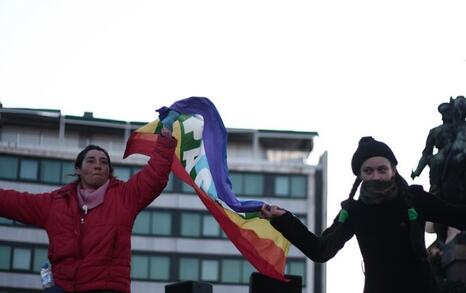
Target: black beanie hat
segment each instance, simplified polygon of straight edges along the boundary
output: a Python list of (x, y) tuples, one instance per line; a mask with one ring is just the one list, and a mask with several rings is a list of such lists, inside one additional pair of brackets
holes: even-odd
[(357, 149), (352, 158), (351, 165), (353, 173), (358, 176), (362, 164), (368, 159), (372, 157), (378, 156), (386, 158), (394, 165), (396, 166), (398, 162), (394, 154), (390, 148), (384, 143), (376, 140), (372, 136), (367, 136), (361, 138)]

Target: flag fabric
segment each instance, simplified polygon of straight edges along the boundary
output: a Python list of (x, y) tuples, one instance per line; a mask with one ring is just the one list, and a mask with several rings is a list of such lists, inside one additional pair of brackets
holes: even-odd
[(164, 107), (158, 110), (160, 119), (147, 124), (133, 132), (128, 140), (124, 157), (136, 153), (148, 155), (154, 148), (157, 135), (162, 127), (161, 121), (172, 110), (180, 113), (173, 125), (173, 130), (172, 134), (178, 141), (172, 166), (172, 170), (179, 179), (191, 186), (230, 240), (242, 254), (259, 272), (275, 279), (284, 280), (284, 271), (290, 243), (281, 233), (274, 229), (268, 221), (259, 217), (259, 212), (263, 202), (254, 200), (243, 201), (238, 199), (232, 189), (227, 163), (227, 133), (220, 116), (213, 103), (206, 98), (192, 97), (176, 102), (168, 108)]

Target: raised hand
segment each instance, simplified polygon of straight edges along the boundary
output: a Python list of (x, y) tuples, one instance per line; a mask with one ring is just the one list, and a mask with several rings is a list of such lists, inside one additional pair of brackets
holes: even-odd
[(274, 205), (269, 205), (264, 203), (261, 209), (261, 217), (267, 219), (271, 219), (282, 215), (286, 213), (286, 210)]
[(163, 126), (161, 130), (161, 135), (167, 137), (171, 138), (172, 134), (172, 126), (174, 122), (180, 114), (180, 113), (177, 112), (173, 110), (170, 110), (170, 111), (167, 115), (161, 122)]

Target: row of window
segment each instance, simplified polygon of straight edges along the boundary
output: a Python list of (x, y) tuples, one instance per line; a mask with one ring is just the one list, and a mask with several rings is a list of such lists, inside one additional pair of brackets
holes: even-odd
[(69, 161), (64, 161), (23, 157), (19, 157), (0, 155), (0, 178), (10, 180), (31, 181), (52, 184), (64, 184), (70, 182), (75, 179), (72, 175), (75, 171), (73, 162)]
[[(30, 182), (38, 182), (46, 184), (65, 184), (76, 179), (74, 175), (74, 162), (65, 160), (56, 160), (8, 155), (0, 155), (0, 179), (25, 181)], [(230, 175), (233, 191), (239, 196), (247, 196), (260, 197), (265, 195), (278, 197), (305, 198), (307, 194), (307, 177), (303, 175), (260, 173), (231, 172)], [(126, 181), (135, 173), (140, 170), (141, 166), (132, 166), (114, 165), (114, 175), (118, 178)], [(171, 176), (165, 191), (170, 192), (193, 193), (193, 189), (179, 180), (172, 175)]]
[(196, 237), (209, 238), (226, 238), (223, 232), (214, 218), (210, 214), (199, 212), (173, 211), (151, 210), (144, 210), (137, 217), (133, 229), (133, 233), (143, 235), (166, 236)]
[[(225, 235), (216, 221), (211, 215), (206, 212), (196, 211), (176, 210), (145, 208), (137, 217), (133, 227), (133, 235), (173, 237), (208, 238), (219, 238), (226, 239)], [(0, 225), (5, 225), (24, 226), (19, 222), (0, 217)], [(300, 220), (306, 223), (306, 217), (301, 215)]]
[[(150, 254), (137, 252), (133, 252), (132, 257), (131, 274), (131, 278), (137, 280), (143, 280), (171, 282), (190, 280), (200, 280), (214, 283), (237, 284), (248, 284), (250, 274), (256, 270), (247, 261), (240, 257), (222, 256), (175, 255), (171, 254)], [(46, 248), (42, 246), (40, 247), (20, 245), (12, 245), (8, 243), (0, 244), (0, 271), (29, 272), (39, 273), (42, 265), (48, 261)], [(302, 276), (305, 284), (306, 270), (305, 259), (289, 259), (286, 266), (286, 273), (289, 274)]]
[(47, 248), (43, 247), (18, 247), (6, 245), (0, 245), (0, 270), (19, 271), (25, 271), (40, 272), (42, 265), (48, 262), (47, 252)]
[[(213, 283), (234, 284), (248, 284), (250, 275), (255, 270), (248, 261), (238, 257), (229, 257), (211, 256), (207, 257), (189, 256), (179, 255), (181, 256), (153, 255), (133, 254), (132, 261), (131, 278), (139, 280), (170, 281), (179, 281), (194, 280), (205, 281)], [(305, 283), (306, 271), (305, 260), (301, 259), (290, 259), (287, 263), (285, 273), (293, 275), (299, 275), (303, 277), (303, 282)], [(170, 274), (174, 275), (174, 278), (170, 276)]]
[[(222, 238), (226, 239), (226, 236), (213, 216), (205, 212), (196, 211), (174, 210), (145, 209), (137, 217), (133, 229), (133, 234), (139, 235), (156, 236), (192, 237), (193, 238)], [(306, 216), (300, 216), (299, 219), (304, 223), (306, 223)]]

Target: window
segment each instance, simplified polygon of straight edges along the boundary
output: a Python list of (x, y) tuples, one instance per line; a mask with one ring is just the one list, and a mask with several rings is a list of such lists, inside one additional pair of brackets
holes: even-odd
[(249, 283), (251, 273), (256, 270), (250, 265), (248, 261), (244, 260), (234, 259), (227, 259), (222, 261), (222, 266), (221, 281), (227, 283), (240, 283), (245, 284)]
[(34, 252), (33, 269), (34, 272), (40, 272), (41, 267), (46, 263), (49, 262), (47, 254), (47, 249), (43, 248), (34, 248)]
[(42, 160), (40, 166), (40, 179), (42, 182), (58, 184), (62, 181), (60, 179), (61, 169), (61, 165), (59, 161), (49, 160)]
[(11, 251), (11, 247), (2, 245), (0, 245), (0, 269), (10, 269)]
[(253, 266), (247, 261), (242, 261), (242, 280), (241, 278), (242, 283), (249, 283), (250, 276), (255, 270)]
[(113, 176), (114, 176), (120, 180), (125, 181), (127, 181), (130, 177), (131, 173), (131, 169), (128, 167), (127, 167), (118, 166), (113, 168)]
[(62, 168), (61, 183), (65, 184), (73, 181), (78, 177), (74, 176), (75, 172), (74, 162), (69, 161), (65, 161), (63, 162), (62, 163)]
[(181, 216), (181, 236), (196, 236), (194, 237), (200, 236), (201, 228), (201, 215), (197, 213), (182, 213)]
[(289, 194), (289, 177), (285, 176), (276, 176), (275, 179), (275, 195), (282, 196), (288, 196)]
[(230, 182), (231, 180), (233, 190), (235, 194), (245, 196), (245, 195), (254, 196), (263, 196), (264, 190), (264, 174), (257, 174), (247, 173), (245, 174), (232, 172), (230, 175)]
[(298, 197), (303, 198), (301, 197), (306, 197), (307, 194), (306, 189), (307, 188), (306, 183), (306, 177), (304, 176), (292, 176), (291, 179), (291, 197)]
[(289, 260), (286, 266), (286, 274), (294, 275), (298, 275), (303, 277), (303, 284), (307, 283), (306, 282), (306, 264), (304, 260)]
[(164, 190), (164, 192), (173, 192), (174, 190), (174, 178), (173, 173), (170, 173), (169, 175), (169, 179), (166, 186)]
[(20, 179), (31, 180), (37, 180), (38, 168), (38, 161), (34, 159), (21, 159), (20, 162)]
[(199, 278), (199, 259), (195, 258), (193, 258), (181, 257), (179, 263), (179, 280), (198, 280)]
[(169, 280), (170, 278), (170, 258), (167, 256), (154, 256), (150, 257), (150, 273), (149, 275), (150, 279), (155, 280)]
[(261, 174), (244, 174), (244, 194), (246, 195), (261, 196), (263, 195), (264, 181), (264, 176)]
[(13, 269), (24, 270), (30, 270), (31, 260), (31, 249), (23, 248), (13, 248)]
[(0, 178), (9, 179), (15, 179), (17, 178), (18, 164), (18, 159), (14, 157), (0, 155)]
[(278, 175), (273, 179), (275, 179), (274, 186), (274, 195), (282, 197), (294, 197), (301, 198), (306, 197), (306, 177), (302, 175), (293, 175), (289, 176), (283, 175)]
[(218, 281), (219, 262), (216, 260), (202, 260), (201, 265), (201, 279), (207, 281)]
[(222, 271), (221, 276), (221, 281), (227, 283), (239, 283), (241, 278), (241, 260), (226, 259), (221, 261), (221, 267)]
[(149, 274), (148, 275), (149, 269), (149, 256), (133, 255), (132, 258), (131, 273), (131, 277), (134, 278), (143, 279), (147, 279)]
[(201, 218), (203, 218), (202, 229), (202, 236), (218, 237), (220, 234), (220, 228), (218, 224), (214, 218), (210, 215), (206, 214)]
[(148, 211), (143, 211), (138, 214), (133, 227), (133, 233), (138, 234), (150, 234), (150, 212)]
[(241, 174), (237, 173), (230, 173), (230, 180), (232, 185), (232, 189), (237, 196), (238, 194), (238, 196), (243, 194), (243, 177)]
[(171, 235), (172, 233), (172, 216), (170, 212), (158, 211), (153, 211), (152, 214), (152, 229), (151, 231), (153, 235)]

